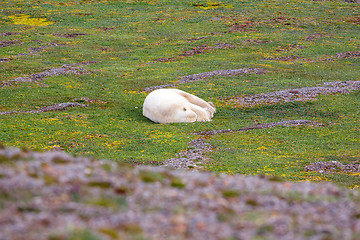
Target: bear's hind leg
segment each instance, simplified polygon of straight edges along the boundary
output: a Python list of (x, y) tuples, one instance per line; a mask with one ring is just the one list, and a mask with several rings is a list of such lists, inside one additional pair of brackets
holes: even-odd
[(207, 121), (211, 121), (212, 114), (211, 114), (210, 110), (207, 110), (197, 105), (193, 104), (191, 104), (190, 109), (197, 115), (197, 119), (196, 121), (200, 122)]

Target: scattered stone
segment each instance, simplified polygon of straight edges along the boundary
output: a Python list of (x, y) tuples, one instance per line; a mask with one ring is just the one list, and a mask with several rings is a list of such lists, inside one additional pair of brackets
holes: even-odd
[(206, 136), (210, 136), (212, 135), (226, 133), (243, 131), (247, 131), (259, 129), (266, 129), (275, 127), (280, 126), (291, 126), (310, 125), (318, 125), (311, 121), (307, 120), (289, 120), (287, 121), (275, 122), (260, 124), (256, 124), (251, 126), (238, 129), (233, 129), (215, 130), (205, 131), (197, 133), (195, 134), (197, 135)]
[(261, 60), (277, 61), (291, 61), (299, 59), (303, 59), (304, 58), (297, 56), (293, 55), (291, 56), (278, 57), (274, 58), (262, 58)]
[(227, 32), (224, 33), (242, 32), (255, 31), (253, 28), (253, 23), (249, 21), (247, 21), (243, 23), (238, 23), (238, 22), (231, 24), (230, 25), (230, 30)]
[(177, 55), (180, 57), (187, 57), (192, 56), (203, 53), (211, 49), (212, 48), (207, 45), (202, 45), (198, 46), (190, 50), (187, 50), (183, 52), (184, 53)]
[(140, 167), (130, 168), (113, 161), (71, 156), (63, 152), (31, 152), (12, 148), (0, 147), (0, 191), (1, 195), (0, 224), (0, 239), (35, 239), (39, 240), (87, 238), (108, 240), (115, 239), (205, 239), (212, 240), (227, 239), (356, 239), (360, 233), (360, 212), (359, 191), (341, 188), (329, 183), (291, 182), (279, 181), (270, 177), (219, 174), (199, 171), (174, 170), (162, 167)]
[(213, 147), (209, 144), (205, 142), (205, 139), (201, 138), (199, 138), (194, 140), (189, 143), (190, 149), (184, 152), (180, 153), (178, 158), (173, 158), (166, 160), (163, 162), (163, 166), (178, 169), (197, 169), (201, 168), (201, 164), (205, 161), (209, 159), (203, 155), (206, 153), (211, 152), (211, 151)]
[(266, 73), (266, 70), (259, 68), (239, 68), (241, 69), (223, 70), (218, 70), (209, 72), (205, 72), (191, 75), (183, 76), (179, 82), (180, 83), (186, 83), (195, 81), (199, 81), (204, 79), (216, 76), (229, 76), (247, 74), (253, 73), (256, 74), (262, 74)]
[(305, 41), (313, 41), (320, 38), (326, 37), (330, 37), (333, 35), (331, 34), (315, 33), (316, 34), (312, 34), (305, 38)]
[(356, 58), (360, 58), (360, 51), (350, 51), (346, 52), (342, 52), (338, 53), (334, 56), (327, 56), (319, 60), (324, 61), (334, 61), (340, 59), (347, 59)]
[(108, 102), (97, 99), (92, 99), (87, 97), (83, 97), (81, 98), (75, 98), (74, 101), (80, 103), (84, 102), (87, 103), (92, 103), (103, 104), (107, 104)]
[(75, 102), (64, 102), (66, 103), (61, 103), (53, 105), (47, 106), (45, 106), (41, 108), (36, 110), (22, 111), (12, 111), (0, 112), (0, 115), (16, 114), (25, 113), (33, 113), (31, 114), (37, 113), (53, 111), (60, 111), (65, 110), (70, 107), (88, 107), (88, 105)]
[(154, 90), (163, 88), (172, 87), (176, 87), (176, 84), (181, 83), (186, 83), (196, 81), (200, 81), (211, 77), (218, 76), (230, 76), (237, 75), (254, 73), (255, 74), (262, 74), (266, 73), (266, 70), (259, 68), (240, 68), (242, 69), (222, 70), (218, 70), (210, 72), (205, 72), (197, 74), (190, 75), (184, 76), (178, 81), (174, 83), (170, 84), (158, 85), (159, 86), (148, 87), (143, 90), (143, 92), (150, 92)]
[(174, 57), (166, 58), (153, 59), (153, 61), (160, 62), (166, 62), (175, 61), (183, 57), (187, 57), (203, 53), (206, 51), (210, 50), (210, 47), (207, 45), (201, 45), (189, 50), (187, 50), (183, 52), (184, 53), (178, 55)]
[(345, 0), (345, 2), (352, 3), (360, 3), (360, 0)]
[(61, 67), (57, 68), (52, 68), (43, 72), (38, 73), (30, 75), (29, 77), (20, 77), (0, 83), (0, 87), (9, 86), (17, 82), (36, 82), (41, 80), (46, 77), (51, 76), (59, 75), (72, 74), (78, 74), (76, 75), (82, 74), (86, 74), (87, 70), (83, 68), (79, 67), (79, 65), (87, 65), (95, 62), (93, 61), (88, 61), (90, 62), (85, 62), (74, 64), (66, 64)]
[(4, 41), (0, 41), (0, 47), (6, 47), (18, 44), (21, 44), (22, 42), (15, 40), (8, 40)]
[(157, 89), (168, 88), (175, 88), (175, 84), (163, 84), (165, 85), (161, 85), (150, 87), (148, 87), (143, 90), (143, 92), (147, 92), (145, 93), (151, 92)]
[(81, 33), (69, 33), (63, 34), (57, 33), (52, 35), (57, 36), (58, 36), (66, 38), (76, 38), (80, 36), (84, 36), (89, 34)]
[(201, 37), (188, 39), (188, 41), (192, 41), (191, 42), (200, 40), (208, 38), (206, 35), (205, 37)]
[(360, 51), (354, 51), (350, 52), (344, 52), (338, 53), (336, 54), (337, 58), (342, 58), (346, 59), (351, 58), (360, 58)]
[(114, 27), (101, 27), (98, 29), (105, 31), (113, 30), (119, 28), (121, 28), (121, 26), (118, 26)]
[(176, 60), (176, 58), (175, 57), (171, 57), (169, 58), (162, 58), (154, 59), (151, 61), (162, 62), (171, 62)]
[(30, 75), (30, 77), (21, 77), (6, 81), (1, 84), (0, 83), (0, 87), (7, 86), (11, 85), (16, 82), (33, 82), (41, 80), (46, 77), (51, 76), (57, 75), (74, 74), (82, 74), (86, 73), (87, 70), (77, 67), (68, 67), (64, 65), (63, 67), (57, 68), (53, 68), (49, 70), (42, 72)]
[(270, 123), (258, 124), (243, 128), (239, 129), (231, 129), (217, 130), (203, 131), (194, 134), (196, 135), (203, 136), (199, 138), (194, 140), (189, 143), (189, 147), (190, 149), (179, 154), (179, 157), (169, 159), (164, 161), (164, 166), (179, 169), (189, 169), (197, 170), (202, 168), (202, 164), (209, 159), (204, 154), (211, 152), (213, 148), (210, 144), (206, 143), (206, 138), (202, 137), (208, 137), (216, 134), (220, 134), (233, 132), (248, 131), (259, 129), (266, 129), (275, 127), (280, 126), (284, 126), (291, 127), (289, 126), (312, 125), (319, 125), (309, 120), (287, 120), (289, 121), (274, 122)]
[(2, 32), (4, 33), (0, 33), (0, 36), (7, 36), (14, 35), (18, 35), (21, 33), (17, 32)]
[(344, 164), (338, 161), (328, 161), (326, 162), (316, 162), (309, 165), (305, 166), (305, 171), (316, 171), (320, 173), (335, 173), (339, 172), (348, 173), (359, 173), (360, 171), (360, 163), (356, 162), (348, 164)]
[[(55, 42), (49, 44), (48, 45), (42, 46), (35, 48), (29, 48), (28, 51), (30, 52), (20, 53), (16, 55), (11, 56), (8, 58), (1, 58), (0, 61), (1, 62), (9, 61), (10, 60), (17, 57), (22, 56), (36, 55), (37, 54), (41, 51), (51, 47), (57, 46), (61, 46), (65, 44), (59, 44)], [(21, 42), (16, 42), (19, 43), (23, 43)], [(0, 86), (1, 88), (1, 84)]]
[(78, 13), (73, 13), (74, 15), (81, 16), (91, 16), (94, 14), (89, 12), (88, 13), (84, 12), (80, 12)]
[(317, 87), (307, 87), (295, 89), (290, 89), (279, 91), (272, 92), (268, 93), (263, 93), (250, 96), (242, 97), (236, 97), (229, 100), (234, 103), (239, 107), (252, 107), (257, 105), (283, 103), (287, 102), (302, 101), (306, 101), (315, 100), (319, 95), (340, 94), (344, 94), (360, 90), (360, 81), (349, 81), (341, 82), (335, 81), (337, 82), (327, 82)]
[(254, 39), (246, 39), (248, 40), (244, 40), (243, 42), (250, 43), (259, 44), (264, 44), (273, 42), (269, 40)]
[[(215, 46), (203, 45), (197, 46), (192, 49), (188, 50), (186, 50), (181, 54), (178, 55), (174, 57), (164, 58), (153, 59), (152, 61), (159, 62), (169, 62), (178, 60), (184, 57), (187, 57), (196, 55), (201, 54), (205, 52), (209, 51), (213, 49), (227, 49), (232, 48), (235, 46), (230, 44), (224, 43), (216, 43)], [(205, 38), (206, 37), (201, 37), (203, 38), (195, 39), (189, 39), (189, 41), (193, 41), (198, 40)]]

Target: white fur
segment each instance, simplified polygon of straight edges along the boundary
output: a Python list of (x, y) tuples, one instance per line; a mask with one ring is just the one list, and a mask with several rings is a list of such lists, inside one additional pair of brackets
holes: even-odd
[(207, 102), (196, 96), (177, 89), (159, 89), (150, 93), (146, 98), (143, 105), (143, 115), (153, 121), (157, 123), (168, 123), (204, 121), (210, 121), (216, 111), (215, 107), (211, 102)]

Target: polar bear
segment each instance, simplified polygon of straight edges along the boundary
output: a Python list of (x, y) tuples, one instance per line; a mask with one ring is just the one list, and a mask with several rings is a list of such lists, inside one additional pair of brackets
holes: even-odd
[(188, 93), (181, 90), (175, 89), (159, 89), (152, 92), (145, 98), (143, 106), (143, 115), (153, 121), (157, 123), (169, 123), (210, 121), (216, 111), (215, 107), (212, 102), (207, 102), (200, 98), (194, 95)]

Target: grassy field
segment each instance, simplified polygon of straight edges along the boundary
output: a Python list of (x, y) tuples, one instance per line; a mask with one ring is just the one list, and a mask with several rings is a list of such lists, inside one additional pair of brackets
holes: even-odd
[[(69, 108), (63, 111), (9, 114), (0, 114), (0, 140), (4, 145), (43, 150), (61, 149), (75, 155), (83, 155), (139, 164), (158, 164), (189, 148), (188, 143), (197, 138), (196, 132), (221, 129), (238, 129), (258, 123), (266, 123), (297, 119), (310, 120), (319, 125), (283, 127), (213, 135), (206, 139), (213, 147), (213, 151), (207, 154), (209, 161), (203, 164), (205, 169), (233, 174), (270, 174), (293, 180), (332, 181), (352, 188), (360, 186), (359, 174), (339, 171), (331, 173), (305, 172), (304, 167), (310, 163), (322, 161), (338, 161), (344, 164), (360, 164), (360, 91), (344, 94), (320, 96), (316, 101), (281, 103), (248, 107), (233, 105), (232, 98), (294, 88), (313, 87), (326, 82), (360, 80), (360, 5), (341, 1), (280, 0), (264, 1), (180, 1), (150, 0), (104, 1), (90, 0), (68, 1), (53, 0), (43, 1), (22, 1), (4, 0), (0, 4), (0, 112), (40, 110), (45, 106), (68, 102), (78, 102), (90, 106)], [(181, 89), (215, 103), (217, 112), (212, 122), (184, 124), (155, 124), (142, 116), (142, 103), (146, 95), (144, 88), (172, 83)], [(182, 76), (218, 70), (240, 69), (241, 68), (260, 68), (265, 74), (252, 73), (233, 76), (217, 76), (194, 82), (178, 83)], [(40, 77), (36, 74), (60, 68), (73, 71)]]

